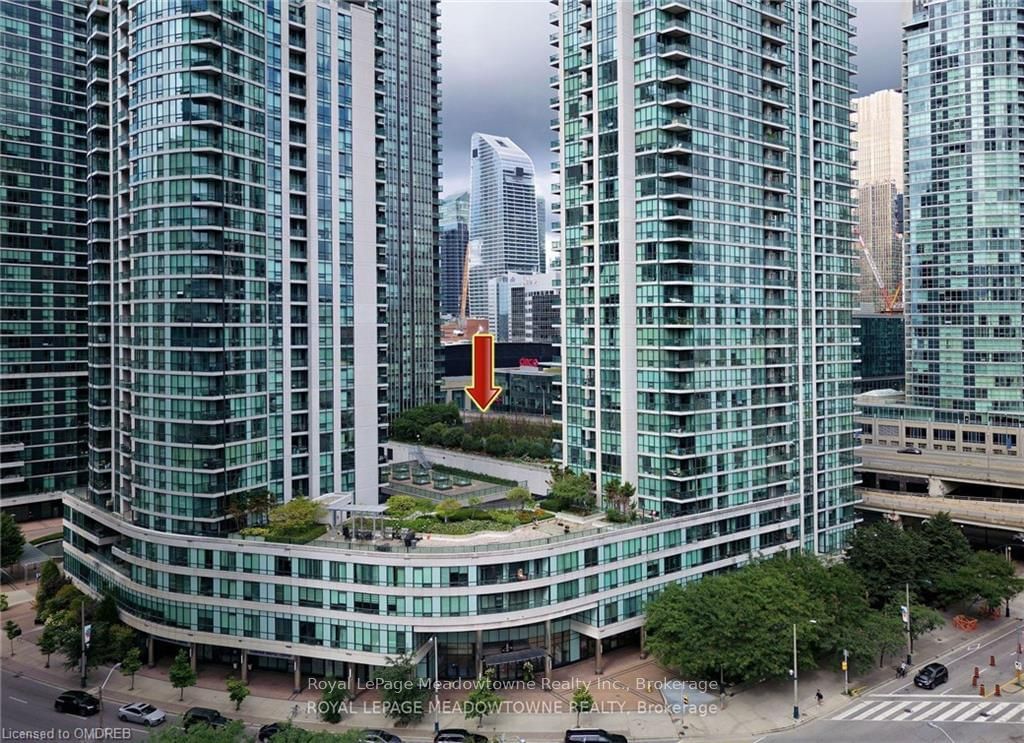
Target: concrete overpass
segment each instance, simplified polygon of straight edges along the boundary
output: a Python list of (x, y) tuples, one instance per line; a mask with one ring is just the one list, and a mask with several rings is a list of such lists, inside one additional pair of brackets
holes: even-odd
[(1024, 534), (1024, 501), (991, 500), (933, 496), (922, 494), (911, 494), (860, 488), (856, 491), (863, 501), (856, 506), (860, 510), (877, 512), (890, 516), (907, 516), (919, 518), (929, 518), (945, 511), (955, 523)]
[(921, 454), (900, 454), (895, 447), (864, 445), (857, 450), (863, 462), (857, 469), (863, 474), (871, 473), (903, 480), (918, 480), (927, 483), (928, 494), (935, 496), (945, 496), (957, 490), (966, 494), (971, 489), (959, 486), (979, 485), (1007, 489), (1024, 489), (1024, 458), (1016, 455), (971, 454), (923, 449)]

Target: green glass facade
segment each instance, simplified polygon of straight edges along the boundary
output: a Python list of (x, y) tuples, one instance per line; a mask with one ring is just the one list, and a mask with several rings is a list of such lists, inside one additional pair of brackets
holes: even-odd
[(1024, 259), (1021, 242), (1021, 122), (1019, 96), (1020, 3), (1015, 0), (941, 0), (925, 3), (916, 1), (904, 29), (905, 159), (909, 239), (906, 257), (907, 370), (906, 391), (910, 406), (958, 413), (973, 422), (1024, 418)]
[(22, 517), (50, 517), (60, 492), (85, 486), (87, 446), (86, 441), (87, 309), (85, 27), (86, 3), (67, 0), (3, 0), (0, 4), (0, 278), (0, 332), (3, 361), (0, 365), (0, 489), (5, 507)]
[(562, 447), (565, 466), (591, 473), (599, 483), (616, 478), (636, 483), (641, 510), (664, 518), (746, 505), (755, 520), (764, 509), (789, 508), (792, 544), (825, 553), (841, 548), (854, 522), (853, 320), (856, 289), (850, 187), (851, 7), (845, 0), (809, 3), (770, 0), (723, 4), (641, 0), (631, 5), (604, 0), (562, 2), (559, 55), (563, 287)]
[(859, 379), (855, 386), (856, 393), (877, 389), (903, 389), (905, 368), (904, 343), (904, 317), (902, 313), (870, 313), (858, 311), (854, 313), (859, 364)]

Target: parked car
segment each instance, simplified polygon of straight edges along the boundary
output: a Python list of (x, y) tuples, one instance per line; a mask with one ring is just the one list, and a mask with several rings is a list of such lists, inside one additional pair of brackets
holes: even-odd
[(118, 719), (147, 726), (154, 726), (163, 723), (166, 719), (166, 713), (162, 710), (150, 704), (143, 702), (137, 702), (124, 705), (118, 709)]
[(56, 699), (54, 704), (54, 708), (57, 712), (74, 714), (82, 716), (87, 716), (99, 713), (99, 700), (95, 697), (88, 693), (80, 690), (68, 690), (59, 695)]
[(464, 729), (441, 729), (434, 737), (434, 743), (489, 743), (487, 736), (471, 732)]
[(926, 689), (932, 689), (939, 685), (948, 681), (949, 677), (948, 669), (942, 663), (930, 663), (922, 668), (914, 678), (914, 684), (919, 687)]
[(224, 727), (231, 721), (224, 717), (215, 709), (196, 707), (188, 710), (185, 714), (182, 721), (183, 726), (186, 730), (194, 725), (204, 723), (214, 728)]
[(922, 449), (912, 446), (908, 446), (897, 450), (897, 453), (905, 454), (922, 455)]
[(274, 722), (262, 726), (259, 730), (257, 736), (257, 740), (261, 743), (269, 741), (278, 733), (285, 728), (289, 726), (289, 723), (283, 722)]
[(403, 743), (400, 737), (387, 731), (379, 729), (363, 729), (361, 739), (362, 743)]
[(621, 734), (610, 733), (603, 729), (581, 728), (565, 730), (564, 743), (628, 743), (627, 738)]

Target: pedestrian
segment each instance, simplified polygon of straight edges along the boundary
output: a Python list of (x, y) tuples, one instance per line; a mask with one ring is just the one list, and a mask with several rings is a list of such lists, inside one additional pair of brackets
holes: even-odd
[(898, 669), (897, 674), (899, 678), (903, 678), (906, 676), (906, 672), (907, 666), (905, 662), (901, 662), (901, 663)]
[(821, 706), (823, 702), (823, 695), (820, 689), (820, 687), (816, 693), (817, 706)]

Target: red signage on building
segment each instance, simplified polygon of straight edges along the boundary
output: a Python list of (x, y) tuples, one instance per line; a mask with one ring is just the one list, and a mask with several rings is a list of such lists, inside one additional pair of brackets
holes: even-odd
[(539, 367), (540, 363), (538, 358), (519, 358), (519, 367)]

